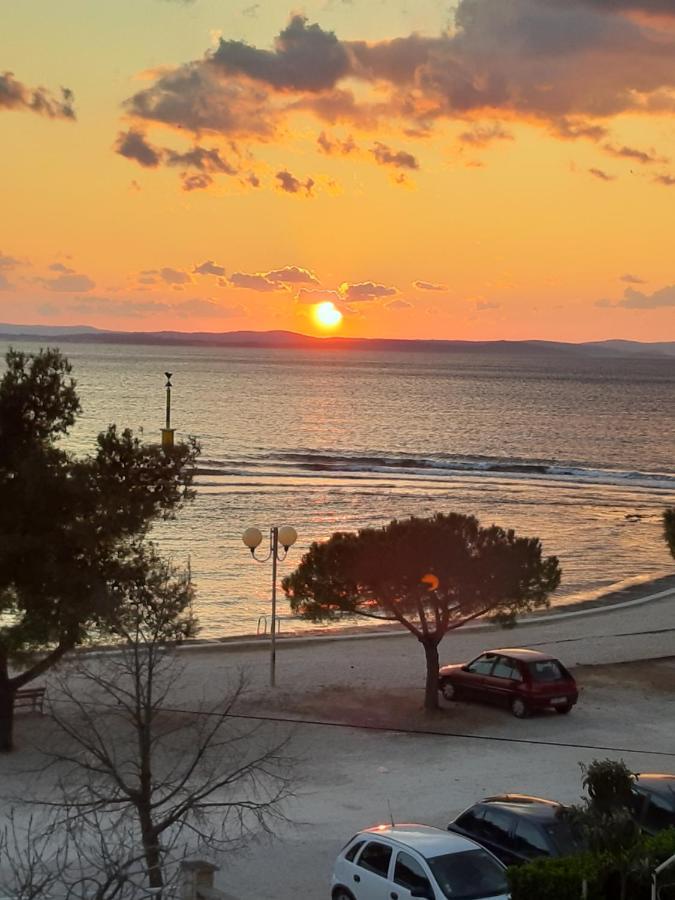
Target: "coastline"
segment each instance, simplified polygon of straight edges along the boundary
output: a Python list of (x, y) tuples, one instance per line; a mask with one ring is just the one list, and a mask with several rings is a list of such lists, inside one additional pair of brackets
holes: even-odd
[[(592, 614), (596, 614), (659, 600), (672, 593), (675, 600), (675, 573), (616, 588), (594, 598), (569, 602), (526, 614), (519, 618), (514, 626), (505, 627), (482, 618), (460, 628), (462, 632), (488, 631), (511, 632), (520, 627)], [(280, 631), (277, 635), (277, 642), (287, 646), (365, 638), (384, 637), (409, 637), (410, 633), (397, 623), (384, 623), (380, 625), (331, 625), (295, 631)], [(180, 646), (182, 651), (205, 649), (254, 649), (267, 650), (270, 641), (269, 634), (242, 634), (205, 638), (196, 638), (185, 642)]]

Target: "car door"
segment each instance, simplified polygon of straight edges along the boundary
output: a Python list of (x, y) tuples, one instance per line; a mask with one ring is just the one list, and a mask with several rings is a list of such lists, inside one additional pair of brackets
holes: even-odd
[(478, 657), (463, 668), (463, 677), (461, 683), (461, 689), (463, 694), (469, 699), (482, 701), (489, 697), (489, 692), (486, 686), (486, 679), (490, 674), (497, 658), (495, 654), (491, 653), (486, 653)]
[(390, 900), (390, 888), (389, 873), (392, 855), (392, 847), (380, 841), (372, 840), (367, 842), (355, 860), (355, 864), (352, 868), (352, 880), (348, 886), (357, 900)]
[(442, 900), (443, 896), (434, 886), (434, 879), (424, 861), (409, 851), (399, 850), (396, 855), (392, 875), (392, 879), (388, 896), (389, 900), (408, 900), (413, 897), (422, 898), (429, 900)]
[(496, 657), (494, 665), (489, 674), (485, 675), (483, 681), (483, 689), (487, 700), (496, 705), (509, 706), (512, 698), (522, 678), (518, 665), (515, 661), (501, 655)]
[(537, 822), (521, 817), (517, 821), (513, 837), (513, 851), (525, 862), (540, 857), (558, 856), (557, 850), (546, 833)]

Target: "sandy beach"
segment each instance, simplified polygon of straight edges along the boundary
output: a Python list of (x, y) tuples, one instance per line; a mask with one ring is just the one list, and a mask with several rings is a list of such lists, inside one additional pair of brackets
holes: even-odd
[[(332, 863), (342, 844), (359, 828), (388, 818), (388, 803), (397, 819), (442, 825), (480, 796), (501, 791), (523, 791), (570, 802), (578, 797), (580, 788), (578, 762), (600, 757), (622, 758), (637, 771), (675, 771), (675, 648), (675, 585), (671, 580), (628, 593), (608, 604), (533, 617), (510, 631), (487, 625), (470, 626), (447, 636), (440, 647), (442, 662), (467, 660), (488, 647), (523, 646), (543, 649), (561, 658), (573, 670), (581, 688), (581, 701), (569, 717), (541, 716), (519, 721), (503, 710), (471, 704), (447, 704), (434, 716), (422, 712), (424, 661), (419, 645), (408, 633), (281, 639), (277, 653), (277, 689), (270, 690), (268, 646), (264, 642), (214, 642), (181, 648), (180, 655), (186, 671), (169, 702), (177, 709), (191, 709), (200, 701), (216, 702), (239, 671), (245, 671), (249, 685), (235, 712), (262, 724), (262, 734), (290, 734), (292, 755), (300, 762), (297, 794), (287, 811), (291, 824), (281, 826), (275, 839), (252, 843), (247, 853), (223, 857), (217, 884), (238, 900), (326, 899)], [(2, 761), (5, 790), (50, 739), (47, 717), (18, 715), (16, 739), (23, 751)]]

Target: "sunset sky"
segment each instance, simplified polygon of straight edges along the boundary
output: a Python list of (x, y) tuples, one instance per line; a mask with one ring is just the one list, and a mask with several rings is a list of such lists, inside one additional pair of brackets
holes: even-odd
[(310, 0), (296, 7), (280, 0), (20, 0), (4, 4), (0, 40), (0, 323), (85, 324), (111, 329), (207, 331), (287, 329), (316, 334), (330, 331), (312, 313), (317, 303), (332, 303), (344, 316), (331, 333), (354, 336), (582, 340), (613, 338), (675, 340), (675, 0), (359, 0)]

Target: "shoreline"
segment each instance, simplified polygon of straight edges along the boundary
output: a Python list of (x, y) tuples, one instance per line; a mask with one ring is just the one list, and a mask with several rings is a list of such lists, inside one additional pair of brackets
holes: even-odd
[[(595, 614), (656, 601), (672, 593), (675, 600), (675, 573), (635, 584), (629, 584), (624, 587), (612, 590), (596, 598), (585, 600), (578, 600), (528, 613), (517, 619), (515, 625), (506, 627), (481, 618), (460, 628), (463, 633), (479, 631), (494, 631), (511, 632), (521, 627), (547, 622)], [(277, 643), (289, 646), (366, 638), (389, 637), (411, 637), (410, 633), (398, 623), (386, 623), (381, 625), (334, 625), (299, 631), (277, 632)], [(267, 650), (270, 642), (270, 634), (242, 634), (217, 637), (197, 638), (183, 642), (179, 648), (182, 652), (196, 650), (233, 649)]]

